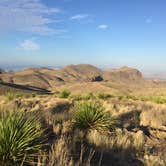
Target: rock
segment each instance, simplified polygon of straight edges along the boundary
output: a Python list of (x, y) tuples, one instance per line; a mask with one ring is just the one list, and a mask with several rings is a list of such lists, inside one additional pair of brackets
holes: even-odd
[(98, 75), (93, 77), (88, 81), (95, 82), (99, 82), (104, 80), (102, 76)]
[(64, 82), (64, 80), (62, 78), (58, 77), (56, 77), (55, 80), (57, 81)]

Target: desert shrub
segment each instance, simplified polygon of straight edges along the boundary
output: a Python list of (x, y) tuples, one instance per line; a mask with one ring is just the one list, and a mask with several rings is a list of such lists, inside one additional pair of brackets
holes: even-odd
[(9, 110), (11, 111), (1, 109), (0, 112), (0, 165), (8, 166), (11, 165), (18, 165), (24, 161), (25, 163), (32, 162), (38, 152), (38, 150), (42, 147), (44, 139), (44, 137), (42, 137), (43, 131), (40, 124), (38, 116), (30, 114)]
[(77, 100), (78, 101), (83, 100), (87, 100), (96, 99), (97, 95), (96, 97), (93, 93), (89, 93), (85, 94), (78, 94), (70, 95), (70, 99)]
[(6, 92), (5, 95), (6, 101), (11, 101), (15, 99), (15, 98), (19, 98), (26, 97), (24, 98), (34, 97), (37, 95), (34, 93), (30, 94), (32, 93), (15, 93), (8, 91), (10, 92)]
[(119, 100), (122, 100), (126, 97), (119, 95), (121, 96), (117, 96)]
[(11, 101), (15, 98), (15, 94), (11, 92), (6, 92), (4, 96), (5, 96), (6, 101)]
[(128, 99), (137, 100), (137, 97), (135, 96), (130, 95), (126, 95), (125, 98)]
[(82, 102), (78, 102), (75, 106), (73, 110), (73, 123), (76, 128), (83, 130), (89, 130), (94, 129), (98, 131), (108, 131), (112, 128), (114, 127), (116, 121), (113, 118), (105, 109), (100, 103), (89, 101), (86, 101)]
[(66, 89), (64, 89), (59, 92), (59, 97), (62, 98), (68, 98), (70, 94), (70, 91)]
[(105, 99), (113, 97), (111, 94), (110, 94), (101, 93), (96, 96), (100, 99)]
[(21, 93), (18, 93), (14, 95), (16, 96), (14, 97), (19, 98), (21, 98), (25, 95)]
[(95, 99), (95, 97), (93, 93), (90, 93), (82, 95), (82, 99), (85, 100)]
[(76, 101), (81, 100), (82, 100), (82, 95), (78, 94), (72, 94), (74, 95), (70, 95), (69, 98), (74, 100), (78, 100)]
[(15, 96), (16, 98), (20, 98), (25, 97), (26, 98), (35, 97), (37, 95), (34, 93), (16, 93)]

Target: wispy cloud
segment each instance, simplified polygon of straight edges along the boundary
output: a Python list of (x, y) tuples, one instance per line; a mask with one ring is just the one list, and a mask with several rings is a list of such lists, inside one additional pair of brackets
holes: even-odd
[(40, 45), (32, 40), (26, 39), (28, 40), (25, 40), (21, 43), (19, 44), (19, 48), (24, 50), (27, 51), (35, 51), (40, 50)]
[(105, 24), (102, 24), (98, 26), (98, 29), (100, 29), (104, 30), (109, 28), (109, 26)]
[(41, 0), (0, 0), (0, 31), (21, 31), (28, 32), (41, 35), (49, 35), (56, 34), (60, 32), (61, 31), (50, 27), (49, 25), (51, 24), (55, 24), (56, 22), (55, 16), (58, 16), (56, 15), (62, 11), (58, 8), (50, 8), (43, 4)]
[(71, 18), (70, 16), (70, 20), (78, 20), (78, 21), (89, 17), (89, 15), (87, 14), (79, 14), (75, 15), (74, 14)]

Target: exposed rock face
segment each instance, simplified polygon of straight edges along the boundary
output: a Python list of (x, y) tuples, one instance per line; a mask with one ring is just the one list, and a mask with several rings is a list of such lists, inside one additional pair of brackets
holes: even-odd
[(119, 69), (115, 69), (107, 70), (104, 75), (106, 80), (115, 80), (119, 81), (117, 80), (122, 81), (139, 81), (143, 80), (142, 73), (136, 69), (131, 68), (127, 67), (123, 67)]
[(90, 82), (100, 82), (104, 80), (102, 76), (98, 75), (95, 76), (89, 79)]

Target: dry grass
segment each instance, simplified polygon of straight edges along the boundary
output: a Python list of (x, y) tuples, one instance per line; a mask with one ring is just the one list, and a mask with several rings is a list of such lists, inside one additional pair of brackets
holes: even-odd
[[(38, 162), (38, 166), (51, 166), (74, 165), (78, 166), (94, 164), (98, 164), (101, 156), (101, 165), (108, 165), (113, 164), (118, 166), (121, 165), (130, 165), (134, 162), (138, 161), (147, 166), (156, 165), (158, 160), (159, 165), (163, 166), (164, 161), (166, 132), (165, 133), (166, 119), (166, 107), (164, 104), (160, 104), (144, 101), (134, 100), (130, 98), (120, 99), (117, 95), (109, 97), (103, 93), (99, 98), (97, 94), (88, 93), (84, 95), (72, 95), (67, 99), (60, 99), (55, 95), (39, 96), (27, 98), (19, 98), (7, 103), (3, 101), (5, 97), (1, 97), (0, 104), (5, 105), (10, 108), (19, 104), (22, 109), (28, 111), (40, 111), (44, 122), (44, 126), (49, 129), (52, 137), (48, 139), (51, 149), (47, 149), (39, 155)], [(96, 97), (100, 101), (102, 105), (114, 118), (118, 118), (120, 122), (117, 126), (116, 130), (111, 133), (100, 133), (95, 130), (89, 131), (86, 138), (81, 140), (81, 131), (73, 129), (72, 119), (72, 115), (69, 108), (78, 100), (86, 102), (90, 100), (96, 101)], [(149, 132), (151, 136), (147, 136), (144, 128)], [(150, 150), (146, 151), (147, 146)], [(152, 137), (156, 140), (154, 141), (151, 137)], [(96, 153), (93, 152), (95, 148)], [(81, 144), (82, 140), (83, 144)]]
[(65, 138), (66, 137), (62, 137), (56, 141), (51, 147), (51, 149), (48, 154), (47, 156), (47, 154), (39, 155), (38, 160), (38, 166), (57, 166), (55, 165), (62, 166), (71, 166), (73, 165), (73, 161), (71, 156), (70, 153), (69, 149), (70, 149), (68, 145), (69, 145), (69, 139)]
[(166, 127), (166, 108), (162, 108), (158, 106), (157, 106), (152, 109), (143, 111), (140, 116), (141, 121), (140, 122), (141, 125), (145, 126), (149, 126), (153, 128), (160, 129), (162, 129)]
[(161, 159), (159, 156), (147, 155), (146, 156), (145, 154), (144, 159), (143, 161), (145, 166), (165, 166), (166, 164), (166, 160)]
[(144, 132), (138, 131), (137, 133), (133, 133), (129, 132), (126, 130), (122, 131), (121, 129), (117, 129), (113, 134), (104, 135), (96, 131), (92, 131), (88, 133), (87, 138), (90, 143), (94, 144), (98, 147), (110, 150), (111, 149), (127, 149), (133, 151), (133, 149), (135, 149), (139, 151), (141, 150), (145, 142), (145, 137), (143, 133)]

